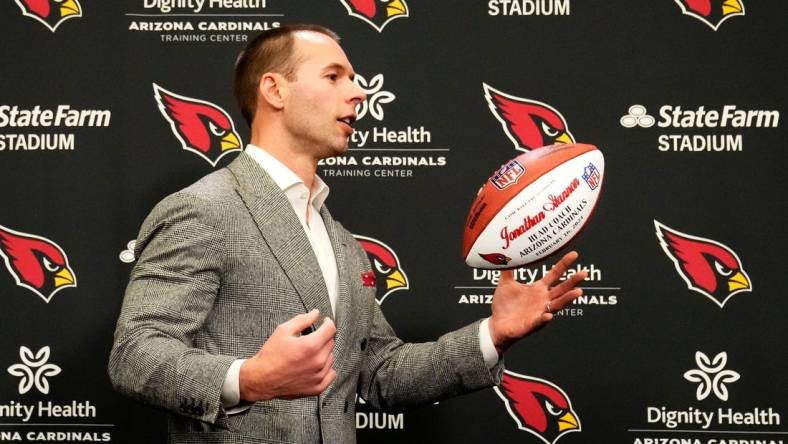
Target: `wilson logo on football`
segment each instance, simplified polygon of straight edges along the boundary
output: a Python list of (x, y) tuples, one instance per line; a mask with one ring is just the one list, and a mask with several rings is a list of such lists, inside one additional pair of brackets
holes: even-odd
[(510, 415), (517, 424), (519, 429), (524, 430), (538, 437), (546, 444), (553, 444), (564, 435), (571, 432), (581, 432), (581, 427), (578, 416), (573, 410), (568, 395), (559, 387), (548, 381), (515, 373), (504, 369), (504, 375), (499, 386), (493, 388), (504, 402)]
[(14, 278), (17, 285), (32, 291), (48, 303), (57, 292), (65, 288), (77, 286), (75, 274), (69, 265), (65, 252), (54, 242), (43, 237), (13, 230), (0, 225), (0, 256), (4, 259), (7, 269)]
[(78, 0), (16, 0), (24, 16), (30, 17), (45, 25), (50, 31), (55, 32), (58, 26), (66, 20), (72, 18), (82, 17), (82, 9)]
[(395, 291), (409, 289), (409, 284), (407, 278), (401, 267), (400, 262), (395, 252), (387, 245), (376, 239), (359, 235), (354, 235), (354, 237), (365, 251), (373, 267), (374, 278), (370, 276), (368, 283), (375, 283), (376, 289), (376, 299), (381, 305), (388, 295)]
[(657, 236), (661, 246), (668, 258), (672, 260), (678, 273), (686, 281), (688, 288), (705, 296), (722, 308), (729, 299), (736, 294), (746, 291), (752, 291), (752, 285), (736, 253), (728, 247), (713, 240), (690, 235), (672, 229), (654, 220)]
[(216, 105), (209, 102), (183, 96), (171, 92), (153, 83), (154, 95), (159, 105), (159, 109), (164, 117), (170, 124), (172, 131), (181, 143), (184, 150), (190, 151), (198, 155), (214, 166), (225, 154), (242, 149), (241, 142), (229, 114)]
[(394, 19), (408, 17), (409, 13), (408, 7), (404, 0), (340, 0), (347, 10), (350, 16), (357, 17), (370, 25), (379, 32), (382, 32), (383, 28)]
[(724, 21), (732, 17), (740, 15), (745, 15), (743, 0), (675, 0), (681, 9), (683, 14), (696, 18), (709, 26), (715, 31), (719, 28)]
[(526, 151), (545, 146), (562, 143), (575, 143), (575, 139), (569, 131), (564, 117), (554, 108), (544, 103), (507, 94), (497, 90), (484, 83), (483, 85), (486, 99), (490, 110), (502, 126), (506, 134), (517, 150)]
[(516, 160), (511, 160), (511, 161), (503, 165), (500, 169), (496, 171), (490, 179), (490, 181), (498, 190), (502, 190), (512, 185), (517, 183), (518, 179), (525, 173), (525, 167)]

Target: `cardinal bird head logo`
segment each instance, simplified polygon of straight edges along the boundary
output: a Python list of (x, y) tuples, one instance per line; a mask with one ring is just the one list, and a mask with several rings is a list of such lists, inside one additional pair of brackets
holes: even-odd
[(42, 23), (49, 29), (54, 32), (61, 23), (68, 19), (82, 16), (82, 9), (78, 0), (16, 0), (24, 15), (33, 18)]
[(493, 253), (483, 254), (479, 253), (480, 257), (488, 262), (495, 265), (506, 265), (513, 259), (501, 253)]
[(407, 5), (404, 0), (340, 0), (348, 11), (349, 15), (359, 18), (374, 27), (378, 32), (382, 32), (383, 28), (394, 19), (408, 17), (409, 12)]
[(705, 296), (722, 308), (729, 299), (736, 294), (746, 291), (752, 291), (751, 282), (742, 267), (742, 263), (736, 253), (728, 247), (716, 241), (686, 234), (670, 228), (654, 220), (657, 236), (661, 246), (665, 253), (674, 263), (677, 271), (687, 284), (689, 289), (697, 292)]
[(52, 241), (43, 237), (16, 231), (0, 225), (0, 256), (4, 259), (7, 268), (16, 281), (17, 285), (29, 289), (48, 303), (57, 292), (65, 288), (77, 286), (75, 274), (69, 265), (66, 255), (62, 249)]
[(483, 84), (486, 99), (492, 113), (501, 124), (505, 132), (517, 150), (526, 151), (550, 145), (564, 143), (574, 143), (575, 141), (568, 129), (565, 119), (556, 109), (544, 103), (518, 97), (504, 93), (493, 88), (486, 84)]
[(509, 413), (518, 425), (519, 429), (527, 431), (537, 436), (546, 444), (553, 444), (566, 433), (581, 431), (581, 426), (577, 415), (573, 410), (568, 396), (562, 389), (550, 382), (542, 379), (521, 375), (505, 369), (501, 384), (494, 389), (505, 404)]
[(740, 15), (745, 15), (743, 0), (675, 0), (681, 9), (683, 14), (693, 17), (705, 23), (715, 31), (720, 27), (723, 22), (729, 18)]
[(155, 96), (162, 114), (170, 124), (173, 132), (180, 141), (184, 149), (197, 154), (214, 166), (225, 154), (242, 149), (240, 139), (236, 131), (232, 120), (225, 111), (216, 105), (205, 101), (179, 95), (166, 90), (154, 83), (153, 87)]
[(366, 253), (373, 266), (373, 271), (375, 275), (374, 281), (377, 287), (376, 298), (379, 304), (382, 304), (386, 297), (396, 290), (404, 290), (409, 288), (407, 277), (401, 267), (400, 262), (395, 252), (387, 245), (379, 240), (364, 236), (358, 235), (354, 236)]

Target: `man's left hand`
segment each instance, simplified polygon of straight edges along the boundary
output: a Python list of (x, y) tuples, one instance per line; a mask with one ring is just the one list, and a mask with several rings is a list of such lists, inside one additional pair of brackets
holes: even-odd
[(488, 325), (492, 340), (499, 354), (519, 339), (540, 328), (553, 319), (553, 313), (561, 309), (583, 293), (581, 288), (575, 288), (577, 284), (586, 278), (587, 272), (581, 271), (554, 286), (579, 255), (573, 251), (568, 253), (541, 279), (530, 284), (521, 284), (515, 280), (513, 270), (501, 270), (499, 282), (492, 301), (492, 314)]

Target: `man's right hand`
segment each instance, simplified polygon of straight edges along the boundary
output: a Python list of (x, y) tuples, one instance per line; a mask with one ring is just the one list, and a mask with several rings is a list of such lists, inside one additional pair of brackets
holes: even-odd
[(332, 320), (327, 317), (319, 328), (311, 334), (301, 336), (301, 332), (311, 327), (320, 317), (319, 311), (315, 309), (305, 314), (298, 315), (279, 325), (255, 356), (246, 360), (240, 368), (239, 385), (241, 401), (252, 402), (277, 398), (288, 399), (317, 395), (323, 392), (336, 378), (336, 373), (332, 368), (334, 357), (333, 351), (336, 328)]

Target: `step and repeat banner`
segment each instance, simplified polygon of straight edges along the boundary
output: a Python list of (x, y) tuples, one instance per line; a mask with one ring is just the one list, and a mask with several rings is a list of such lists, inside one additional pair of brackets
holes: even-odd
[[(337, 31), (366, 93), (347, 155), (322, 161), (318, 172), (332, 189), (326, 205), (366, 248), (378, 276), (378, 303), (404, 341), (427, 341), (488, 315), (498, 272), (467, 267), (459, 248), (466, 214), (480, 186), (501, 164), (523, 152), (554, 143), (589, 143), (598, 146), (606, 158), (605, 188), (589, 226), (569, 245), (581, 255), (571, 272), (588, 269), (583, 296), (557, 314), (553, 323), (507, 351), (502, 385), (404, 412), (376, 412), (357, 398), (356, 421), (359, 443), (482, 443), (770, 444), (788, 442), (788, 354), (786, 350), (786, 177), (786, 2), (760, 0), (473, 0), (449, 2), (406, 0), (4, 0), (0, 6), (2, 68), (0, 72), (0, 259), (0, 442), (73, 442), (166, 443), (166, 412), (124, 398), (112, 390), (106, 369), (113, 331), (134, 257), (134, 240), (142, 220), (160, 199), (230, 162), (249, 140), (249, 131), (232, 97), (233, 63), (247, 41), (261, 31), (292, 23), (319, 23)], [(550, 265), (548, 260), (517, 271), (519, 281), (541, 279)]]

